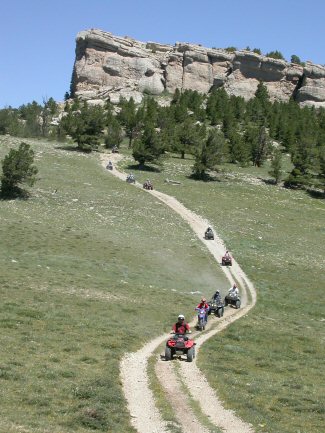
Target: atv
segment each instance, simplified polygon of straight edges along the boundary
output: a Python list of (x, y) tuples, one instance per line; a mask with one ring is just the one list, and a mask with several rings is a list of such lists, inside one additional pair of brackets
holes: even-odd
[(198, 312), (198, 321), (196, 326), (197, 330), (201, 330), (199, 331), (205, 330), (205, 329), (207, 322), (207, 318), (208, 310), (205, 308), (196, 308), (196, 309)]
[(134, 183), (135, 185), (136, 180), (135, 182), (135, 178), (133, 174), (128, 174), (126, 178), (126, 182), (130, 183)]
[(181, 356), (182, 355), (186, 355), (187, 362), (192, 362), (195, 356), (195, 345), (196, 343), (185, 334), (175, 334), (166, 342), (165, 355), (165, 360), (167, 361), (172, 360), (175, 355)]
[(232, 257), (229, 255), (224, 255), (222, 258), (222, 265), (225, 266), (232, 266)]
[(148, 180), (144, 182), (143, 187), (144, 189), (149, 190), (153, 190), (153, 186), (151, 182)]
[(226, 295), (224, 302), (225, 302), (225, 306), (231, 305), (237, 309), (239, 309), (241, 305), (241, 301), (239, 296), (238, 295), (236, 296)]
[(210, 229), (209, 231), (208, 228), (205, 232), (204, 237), (206, 240), (214, 240), (214, 234), (212, 230)]
[(223, 316), (224, 312), (224, 304), (221, 299), (219, 300), (212, 299), (209, 303), (208, 301), (209, 308), (208, 315), (213, 314), (217, 317), (220, 318)]

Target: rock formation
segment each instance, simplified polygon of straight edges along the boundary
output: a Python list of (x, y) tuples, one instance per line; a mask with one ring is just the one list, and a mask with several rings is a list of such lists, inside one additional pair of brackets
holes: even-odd
[(173, 46), (150, 42), (140, 42), (128, 37), (119, 37), (100, 30), (92, 29), (78, 33), (76, 40), (76, 57), (73, 74), (72, 86), (75, 96), (98, 103), (108, 98), (116, 104), (122, 96), (128, 99), (132, 96), (136, 102), (140, 102), (144, 94), (157, 95), (174, 92), (176, 88), (197, 90), (204, 93), (223, 86), (229, 94), (241, 96), (247, 100), (253, 97), (259, 81), (263, 81), (267, 88), (271, 99), (286, 101), (292, 96), (302, 105), (325, 106), (325, 67), (308, 62), (305, 67), (284, 61), (266, 57), (247, 50), (237, 51), (230, 53), (222, 49), (212, 49), (193, 44), (177, 43)]

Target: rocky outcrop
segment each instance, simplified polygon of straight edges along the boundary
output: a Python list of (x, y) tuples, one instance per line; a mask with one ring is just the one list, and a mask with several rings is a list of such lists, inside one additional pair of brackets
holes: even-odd
[(174, 92), (176, 88), (181, 89), (190, 89), (205, 93), (214, 88), (224, 87), (227, 93), (249, 99), (254, 96), (259, 80), (264, 82), (272, 99), (286, 101), (292, 96), (303, 105), (325, 106), (325, 67), (309, 63), (304, 67), (281, 60), (266, 57), (244, 50), (230, 53), (222, 49), (210, 49), (197, 45), (177, 42), (174, 46), (150, 42), (140, 42), (128, 37), (119, 37), (103, 31), (93, 29), (78, 33), (76, 41), (76, 55), (72, 85), (75, 95), (81, 98), (98, 102), (109, 98), (113, 103), (117, 103), (121, 97), (134, 98), (136, 102), (140, 102), (144, 94), (157, 95)]

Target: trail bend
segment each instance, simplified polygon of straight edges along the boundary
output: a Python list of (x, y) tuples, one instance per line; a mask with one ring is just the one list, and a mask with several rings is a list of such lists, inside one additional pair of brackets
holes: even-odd
[[(213, 425), (219, 428), (226, 433), (254, 433), (253, 427), (243, 421), (231, 410), (224, 408), (215, 391), (210, 386), (195, 361), (191, 363), (183, 362), (178, 363), (181, 372), (176, 372), (172, 362), (165, 362), (161, 357), (157, 357), (155, 372), (171, 403), (176, 408), (175, 415), (183, 430), (192, 433), (209, 433), (208, 428), (204, 428), (193, 412), (187, 398), (185, 398), (178, 378), (180, 373), (184, 385), (189, 391), (191, 398), (198, 402), (203, 413)], [(133, 427), (140, 433), (168, 433), (169, 429), (163, 420), (156, 406), (153, 394), (149, 386), (149, 381), (147, 371), (148, 359), (163, 342), (167, 340), (169, 334), (164, 334), (146, 344), (136, 352), (125, 355), (121, 362), (121, 377), (125, 396), (127, 401)], [(253, 285), (237, 262), (233, 260), (232, 268), (221, 267), (231, 284), (236, 281), (241, 291), (242, 308), (238, 310), (227, 308), (223, 318), (219, 319), (217, 326), (213, 327), (210, 319), (206, 332), (195, 338), (197, 352), (205, 341), (224, 329), (231, 323), (245, 315), (256, 304), (256, 291)], [(207, 226), (211, 224), (206, 220), (188, 209), (174, 197), (158, 191), (145, 191), (154, 196), (181, 216), (189, 225), (198, 238), (202, 241), (219, 264), (226, 248), (221, 238), (215, 233), (214, 241), (207, 241), (202, 237)], [(116, 169), (116, 164), (124, 157), (119, 154), (105, 154), (100, 156), (102, 164), (105, 168), (109, 160), (113, 162), (114, 168), (108, 172), (126, 182), (126, 174)], [(142, 184), (136, 182), (135, 186), (142, 189)]]

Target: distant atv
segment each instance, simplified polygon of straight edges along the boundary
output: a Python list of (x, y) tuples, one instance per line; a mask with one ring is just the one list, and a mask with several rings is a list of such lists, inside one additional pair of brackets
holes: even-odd
[(212, 299), (209, 303), (208, 301), (209, 309), (208, 314), (214, 314), (216, 317), (221, 318), (224, 314), (224, 304), (222, 300), (216, 300)]
[(204, 237), (207, 240), (214, 240), (214, 234), (211, 228), (210, 231), (208, 228), (205, 232)]
[(230, 305), (236, 308), (237, 309), (239, 309), (241, 305), (241, 301), (239, 296), (238, 295), (236, 296), (226, 295), (225, 300), (225, 306)]
[(143, 187), (144, 189), (149, 190), (153, 190), (153, 184), (148, 180), (144, 182)]
[(130, 183), (134, 183), (135, 185), (135, 178), (133, 174), (128, 174), (126, 180), (126, 182)]
[(119, 153), (119, 150), (117, 146), (114, 146), (112, 149), (112, 153)]
[(225, 266), (232, 266), (232, 257), (229, 255), (224, 255), (222, 258), (222, 265)]
[(195, 356), (195, 345), (196, 343), (185, 334), (175, 334), (166, 342), (165, 355), (165, 360), (167, 361), (172, 360), (175, 355), (186, 355), (187, 362), (192, 362)]

